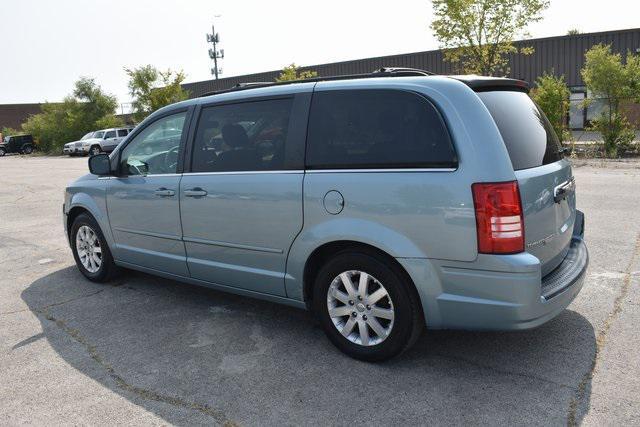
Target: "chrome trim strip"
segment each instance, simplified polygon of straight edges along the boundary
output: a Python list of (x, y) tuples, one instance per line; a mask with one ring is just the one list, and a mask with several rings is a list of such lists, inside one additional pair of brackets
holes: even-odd
[(186, 262), (187, 258), (184, 256), (172, 254), (164, 252), (160, 252), (142, 248), (135, 247), (127, 245), (121, 244), (114, 245), (119, 249), (123, 249), (129, 251), (146, 255), (151, 255), (162, 258), (173, 260)]
[(269, 170), (265, 171), (232, 171), (210, 172), (192, 172), (184, 173), (183, 176), (197, 176), (220, 175), (243, 175), (266, 174), (303, 174), (305, 170)]
[(125, 228), (117, 227), (113, 227), (114, 230), (121, 232), (134, 234), (152, 237), (162, 238), (172, 240), (181, 241), (181, 237), (176, 235), (165, 234), (136, 230)]
[(263, 252), (282, 254), (284, 250), (280, 249), (254, 246), (225, 242), (221, 241), (215, 241), (190, 237), (183, 237), (184, 242), (202, 244), (240, 249)]
[(143, 178), (164, 177), (180, 177), (183, 175), (181, 174), (176, 173), (172, 173), (170, 174), (155, 174), (141, 175), (143, 174), (137, 175), (113, 176), (114, 179), (119, 179), (138, 178)]
[(158, 174), (138, 175), (131, 175), (126, 177), (179, 177), (183, 174), (174, 173), (168, 174), (170, 173), (166, 174)]
[(415, 172), (452, 172), (458, 170), (455, 168), (394, 168), (372, 169), (366, 169), (312, 169), (310, 170), (308, 169), (304, 172), (313, 174), (314, 173), (382, 173)]
[(280, 272), (262, 269), (243, 266), (241, 267), (237, 265), (202, 259), (198, 258), (188, 257), (186, 259), (187, 263), (197, 264), (215, 268), (233, 271), (235, 272), (250, 273), (262, 276), (267, 276), (279, 279), (284, 279), (284, 273)]

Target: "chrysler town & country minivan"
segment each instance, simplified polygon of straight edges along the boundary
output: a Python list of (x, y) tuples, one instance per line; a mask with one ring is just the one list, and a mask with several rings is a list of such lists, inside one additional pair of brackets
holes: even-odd
[(543, 112), (531, 101), (525, 81), (470, 76), (437, 76), (410, 69), (384, 69), (373, 74), (278, 84), (248, 85), (167, 106), (147, 117), (111, 155), (101, 154), (89, 158), (90, 172), (67, 187), (64, 204), (64, 224), (78, 269), (91, 281), (106, 281), (120, 266), (194, 284), (314, 310), (330, 341), (349, 356), (370, 361), (386, 360), (409, 348), (423, 329), (515, 330), (536, 327), (558, 315), (580, 292), (589, 260), (583, 237), (584, 215), (576, 210), (575, 183), (569, 161)]

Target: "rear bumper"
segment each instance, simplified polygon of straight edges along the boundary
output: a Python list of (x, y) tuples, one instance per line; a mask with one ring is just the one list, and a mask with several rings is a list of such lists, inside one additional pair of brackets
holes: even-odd
[(475, 262), (468, 263), (433, 260), (399, 259), (416, 283), (421, 299), (428, 327), (435, 329), (513, 330), (534, 328), (554, 318), (570, 304), (582, 288), (589, 262), (588, 252), (581, 234), (574, 233), (569, 251), (562, 263), (545, 277), (541, 277), (539, 259), (528, 253), (499, 256), (479, 256)]

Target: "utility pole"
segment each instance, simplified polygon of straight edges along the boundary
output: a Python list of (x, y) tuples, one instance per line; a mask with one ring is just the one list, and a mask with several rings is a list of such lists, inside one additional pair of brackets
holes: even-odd
[(219, 77), (219, 74), (222, 74), (222, 69), (218, 67), (218, 59), (224, 59), (224, 49), (217, 50), (217, 45), (219, 44), (220, 40), (219, 34), (215, 32), (214, 24), (212, 24), (212, 33), (207, 35), (207, 42), (212, 43), (213, 47), (209, 49), (208, 53), (210, 58), (214, 60), (214, 66), (211, 70), (211, 74), (215, 77), (216, 81)]

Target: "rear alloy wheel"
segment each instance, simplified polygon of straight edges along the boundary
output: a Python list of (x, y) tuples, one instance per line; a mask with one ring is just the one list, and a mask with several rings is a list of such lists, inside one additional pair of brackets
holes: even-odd
[(363, 271), (353, 270), (344, 272), (334, 278), (328, 290), (327, 297), (327, 304), (329, 315), (336, 329), (351, 342), (364, 346), (371, 346), (379, 344), (388, 337), (393, 327), (393, 322), (395, 314), (392, 300), (384, 286), (374, 277)]
[(108, 246), (100, 228), (94, 218), (84, 212), (76, 218), (71, 228), (70, 239), (73, 254), (77, 265), (82, 274), (90, 280), (98, 282), (108, 281), (114, 274), (117, 270)]
[(355, 252), (351, 250), (346, 250), (337, 254), (324, 265), (319, 272), (314, 283), (313, 306), (325, 332), (333, 344), (346, 354), (357, 359), (373, 362), (387, 360), (401, 353), (410, 347), (420, 335), (424, 322), (417, 294), (411, 289), (413, 285), (401, 268), (382, 256), (374, 252)]
[(29, 145), (28, 145), (24, 147), (22, 151), (23, 151), (23, 154), (27, 154), (27, 155), (32, 153), (33, 151), (33, 147)]
[(89, 154), (92, 155), (96, 155), (101, 153), (101, 148), (98, 146), (92, 146), (90, 149)]

